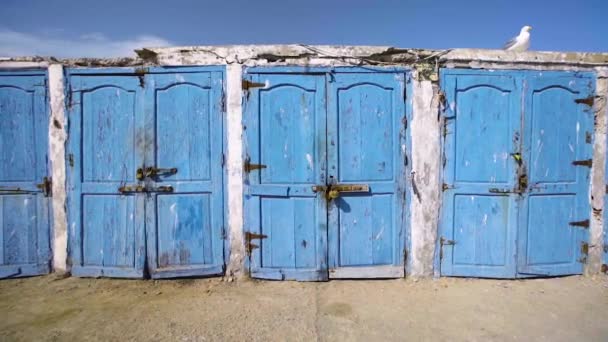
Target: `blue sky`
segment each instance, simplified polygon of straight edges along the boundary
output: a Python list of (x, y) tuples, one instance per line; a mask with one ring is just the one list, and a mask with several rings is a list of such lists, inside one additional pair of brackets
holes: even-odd
[(0, 12), (0, 55), (52, 55), (60, 57), (129, 55), (133, 49), (142, 46), (289, 43), (365, 45), (388, 45), (402, 47), (441, 48), (467, 47), (474, 48), (500, 48), (505, 41), (517, 34), (523, 25), (533, 26), (531, 50), (608, 51), (608, 0), (404, 0), (400, 1), (284, 0), (228, 0), (220, 1), (168, 0), (164, 1), (142, 0), (3, 0)]

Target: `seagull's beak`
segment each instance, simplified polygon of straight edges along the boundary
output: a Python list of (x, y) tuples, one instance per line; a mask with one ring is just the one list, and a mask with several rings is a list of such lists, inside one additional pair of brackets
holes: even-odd
[(532, 29), (532, 27), (530, 26), (528, 26), (528, 30), (531, 31)]

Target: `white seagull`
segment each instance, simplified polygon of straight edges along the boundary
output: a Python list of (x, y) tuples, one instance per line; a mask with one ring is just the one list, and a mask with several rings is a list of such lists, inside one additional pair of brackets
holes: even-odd
[(529, 48), (530, 42), (530, 32), (533, 28), (530, 26), (524, 26), (521, 30), (518, 36), (511, 39), (504, 45), (503, 49), (509, 51), (514, 51), (518, 52), (525, 51)]

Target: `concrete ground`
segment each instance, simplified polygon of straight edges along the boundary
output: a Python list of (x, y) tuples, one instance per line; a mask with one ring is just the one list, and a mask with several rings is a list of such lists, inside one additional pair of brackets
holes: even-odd
[(171, 341), (344, 341), (512, 341), (608, 341), (608, 277), (603, 276), (509, 281), (469, 279), (348, 281), (314, 283), (245, 281), (231, 283), (216, 279), (155, 281), (63, 278), (52, 276), (0, 281), (0, 341), (92, 341), (96, 340)]

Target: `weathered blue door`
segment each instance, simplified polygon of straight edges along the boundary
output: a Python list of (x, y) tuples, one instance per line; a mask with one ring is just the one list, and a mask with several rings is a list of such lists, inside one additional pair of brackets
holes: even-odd
[(146, 197), (146, 224), (149, 272), (153, 278), (223, 274), (224, 259), (223, 248), (223, 157), (222, 153), (223, 139), (222, 129), (223, 115), (222, 103), (223, 75), (221, 71), (206, 72), (178, 72), (151, 74), (146, 77), (146, 132), (150, 133), (147, 139), (144, 172), (150, 168), (157, 169), (156, 173), (146, 176), (146, 182), (149, 193)]
[(543, 275), (581, 274), (589, 219), (588, 189), (593, 125), (593, 116), (582, 100), (593, 95), (593, 77), (589, 74), (562, 72), (494, 72), (449, 70), (442, 73), (442, 82), (446, 95), (444, 148), (445, 152), (444, 191), (440, 246), (441, 275), (510, 278)]
[(223, 272), (223, 221), (222, 108), (223, 74), (220, 70), (207, 71), (196, 68), (162, 69), (136, 74), (121, 70), (111, 70), (104, 74), (95, 74), (91, 71), (73, 71), (70, 78), (71, 93), (68, 168), (69, 190), (70, 253), (72, 260), (72, 274), (80, 276), (143, 277), (146, 273), (155, 278), (218, 274)]
[(143, 277), (145, 258), (144, 223), (144, 193), (136, 191), (136, 170), (142, 166), (145, 143), (143, 107), (144, 91), (137, 76), (97, 75), (72, 75), (70, 79), (71, 93), (69, 107), (68, 168), (70, 253), (72, 265), (72, 275), (80, 276)]
[(446, 94), (444, 151), (445, 157), (443, 187), (444, 193), (440, 244), (441, 274), (449, 276), (500, 277), (513, 277), (515, 273), (516, 202), (517, 196), (513, 191), (516, 185), (517, 160), (511, 156), (518, 151), (520, 132), (520, 112), (521, 94), (514, 75), (507, 73), (463, 73), (443, 71), (442, 86)]
[(405, 73), (361, 72), (339, 68), (330, 72), (323, 70), (303, 74), (291, 69), (282, 73), (269, 69), (248, 73), (245, 84), (245, 122), (247, 162), (245, 166), (245, 224), (247, 249), (250, 256), (250, 269), (252, 277), (276, 279), (319, 280), (331, 278), (347, 278), (400, 277), (404, 275), (406, 113), (404, 101)]
[(544, 275), (582, 274), (586, 247), (589, 226), (590, 212), (588, 192), (592, 153), (592, 143), (594, 114), (591, 107), (580, 100), (594, 97), (595, 79), (590, 73), (556, 72), (529, 72), (523, 81), (525, 102), (524, 112), (523, 155), (523, 173), (520, 177), (526, 176), (528, 185), (519, 216), (518, 251), (518, 270), (519, 274)]
[(247, 153), (245, 199), (245, 226), (247, 250), (250, 255), (250, 272), (253, 277), (270, 279), (327, 280), (327, 219), (326, 202), (322, 191), (313, 192), (313, 186), (326, 185), (326, 110), (325, 77), (321, 75), (279, 74), (248, 74), (247, 81), (265, 86), (248, 89), (245, 117), (246, 147)]
[(404, 73), (334, 73), (330, 82), (328, 112), (328, 182), (330, 190), (342, 186), (363, 186), (365, 191), (341, 191), (328, 203), (329, 217), (329, 278), (384, 278), (404, 276), (405, 208), (405, 168), (406, 124), (404, 96)]
[(42, 72), (0, 72), (0, 278), (38, 275), (49, 272), (50, 256), (49, 233), (49, 183), (43, 182), (47, 178), (48, 118), (46, 100), (46, 75)]

